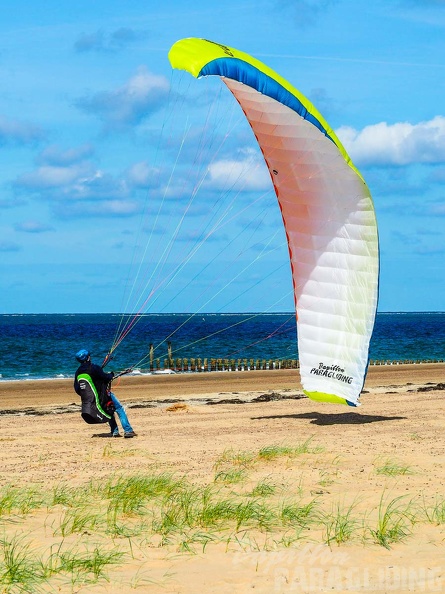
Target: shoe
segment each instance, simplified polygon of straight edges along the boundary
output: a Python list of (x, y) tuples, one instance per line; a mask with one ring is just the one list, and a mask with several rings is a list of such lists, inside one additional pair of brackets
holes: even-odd
[(111, 436), (114, 437), (120, 437), (120, 435), (118, 431), (115, 431), (111, 433)]
[(130, 432), (125, 432), (124, 434), (124, 438), (131, 438), (136, 436), (137, 434), (133, 431), (128, 431)]

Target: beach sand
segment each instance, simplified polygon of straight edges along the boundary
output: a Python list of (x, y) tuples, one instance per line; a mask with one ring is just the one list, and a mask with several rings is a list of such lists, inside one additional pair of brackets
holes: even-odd
[[(445, 592), (445, 438), (444, 399), (445, 363), (370, 367), (359, 409), (313, 402), (302, 395), (297, 371), (285, 370), (123, 377), (114, 392), (124, 404), (138, 437), (131, 439), (110, 439), (107, 425), (88, 426), (80, 418), (79, 400), (69, 380), (0, 383), (1, 433), (0, 485), (23, 489), (35, 486), (44, 494), (64, 484), (77, 489), (93, 480), (103, 483), (112, 477), (173, 473), (198, 489), (208, 484), (220, 488), (223, 495), (276, 507), (291, 502), (314, 501), (321, 520), (310, 529), (301, 530), (295, 525), (267, 528), (252, 524), (185, 530), (162, 542), (159, 535), (108, 536), (89, 527), (62, 538), (60, 524), (68, 505), (49, 510), (47, 506), (18, 516), (5, 513), (0, 517), (3, 540), (22, 534), (37, 556), (62, 542), (89, 548), (97, 542), (127, 553), (119, 564), (106, 569), (107, 578), (86, 584), (81, 580), (48, 580), (57, 592), (96, 592), (205, 593), (344, 592)], [(294, 448), (309, 443), (303, 454), (284, 452), (269, 459), (259, 456), (261, 448), (276, 446)], [(379, 544), (375, 534), (384, 534), (383, 520), (389, 521), (388, 548)], [(233, 470), (241, 471), (241, 480), (227, 480)], [(255, 491), (257, 485), (269, 485), (269, 491)], [(135, 521), (129, 513), (128, 525)]]

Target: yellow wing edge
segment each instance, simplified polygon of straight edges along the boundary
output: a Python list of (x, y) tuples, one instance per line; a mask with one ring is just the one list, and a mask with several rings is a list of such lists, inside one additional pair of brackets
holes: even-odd
[(234, 58), (245, 62), (277, 82), (300, 101), (311, 115), (318, 120), (329, 136), (336, 145), (347, 163), (366, 185), (362, 175), (352, 162), (348, 154), (333, 130), (311, 102), (307, 98), (285, 79), (262, 62), (246, 53), (220, 43), (198, 38), (185, 38), (174, 43), (169, 52), (168, 57), (173, 68), (186, 71), (198, 78), (201, 72), (206, 65), (215, 60), (227, 58)]

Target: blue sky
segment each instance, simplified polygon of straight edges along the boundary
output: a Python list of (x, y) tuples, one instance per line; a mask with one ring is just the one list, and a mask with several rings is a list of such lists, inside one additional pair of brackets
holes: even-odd
[[(378, 218), (381, 254), (379, 311), (444, 311), (445, 298), (444, 262), (445, 248), (445, 0), (356, 0), (228, 0), (220, 4), (202, 0), (153, 2), (18, 0), (12, 6), (2, 1), (0, 56), (2, 87), (0, 94), (0, 313), (28, 313), (142, 311), (288, 311), (293, 307), (289, 269), (279, 213), (257, 147), (231, 96), (219, 81), (198, 81), (185, 73), (172, 72), (167, 55), (172, 44), (183, 37), (202, 37), (240, 49), (265, 62), (311, 99), (337, 133), (371, 189)], [(214, 224), (222, 212), (223, 225), (214, 230)]]

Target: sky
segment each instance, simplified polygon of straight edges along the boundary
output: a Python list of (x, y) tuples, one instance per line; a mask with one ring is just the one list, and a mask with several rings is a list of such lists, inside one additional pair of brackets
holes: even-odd
[(204, 0), (122, 1), (16, 0), (13, 5), (0, 0), (0, 64), (2, 83), (0, 94), (0, 313), (65, 313), (139, 311), (290, 311), (293, 307), (289, 264), (279, 211), (255, 141), (237, 106), (220, 81), (196, 80), (186, 73), (172, 72), (167, 53), (175, 41), (187, 37), (203, 37), (241, 50), (266, 63), (310, 99), (334, 129), (370, 187), (378, 222), (381, 255), (379, 311), (445, 311), (445, 0), (227, 0), (222, 4)]

